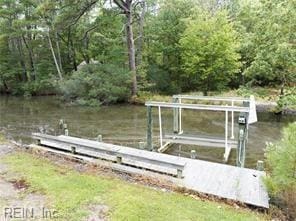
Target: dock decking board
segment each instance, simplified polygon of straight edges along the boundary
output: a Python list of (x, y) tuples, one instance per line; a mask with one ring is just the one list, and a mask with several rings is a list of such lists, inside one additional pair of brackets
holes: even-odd
[[(163, 167), (161, 161), (163, 161), (165, 165), (173, 164), (183, 166), (182, 179), (173, 179), (175, 184), (179, 186), (180, 185), (186, 188), (203, 193), (213, 195), (224, 198), (230, 199), (257, 206), (267, 208), (269, 207), (267, 191), (261, 179), (265, 176), (264, 172), (251, 169), (243, 168), (222, 164), (175, 156), (127, 147), (120, 146), (68, 136), (57, 136), (59, 137), (41, 134), (32, 134), (35, 139), (47, 139), (56, 138), (52, 143), (65, 142), (82, 147), (87, 146), (107, 151), (103, 153), (108, 155), (108, 151), (112, 150), (120, 154), (127, 154), (142, 157), (143, 161), (142, 163), (146, 165), (148, 161), (144, 161), (144, 158), (148, 158), (152, 161), (159, 162), (159, 167), (162, 171)], [(50, 141), (47, 140), (47, 146), (51, 145)], [(172, 180), (172, 177), (168, 177), (168, 180)], [(157, 169), (157, 165), (153, 166), (153, 167)], [(142, 164), (138, 160), (137, 163)], [(170, 172), (168, 167), (169, 174)]]

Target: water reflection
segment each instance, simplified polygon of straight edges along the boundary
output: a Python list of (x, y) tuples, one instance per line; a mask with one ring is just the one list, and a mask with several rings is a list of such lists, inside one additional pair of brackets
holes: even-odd
[[(0, 128), (5, 130), (8, 136), (16, 140), (21, 140), (25, 143), (32, 142), (30, 136), (32, 132), (36, 132), (43, 128), (49, 133), (54, 134), (59, 134), (58, 125), (59, 119), (64, 119), (68, 125), (70, 135), (89, 138), (94, 138), (99, 134), (103, 134), (103, 140), (109, 142), (137, 147), (138, 141), (145, 141), (146, 133), (146, 108), (142, 106), (119, 105), (103, 107), (80, 107), (68, 106), (62, 103), (56, 97), (39, 97), (28, 99), (13, 97), (0, 97)], [(280, 136), (281, 129), (290, 122), (296, 120), (296, 116), (276, 116), (272, 114), (258, 113), (258, 122), (250, 126), (249, 137), (246, 158), (246, 163), (248, 167), (254, 167), (257, 160), (263, 158), (263, 151), (266, 141), (271, 142), (278, 140)], [(224, 131), (224, 113), (186, 110), (182, 112), (183, 120), (183, 128), (186, 134), (194, 135), (201, 134), (207, 134), (223, 137)], [(169, 151), (170, 154), (185, 156), (189, 156), (190, 150), (195, 149), (199, 158), (214, 161), (221, 162), (223, 155), (223, 149), (211, 148), (207, 148), (185, 145), (175, 145)], [(163, 110), (163, 125), (165, 133), (171, 133), (173, 124), (171, 110)], [(159, 135), (158, 126), (157, 111), (153, 111), (154, 129), (153, 134), (156, 142)], [(232, 151), (229, 163), (235, 164), (235, 151)]]

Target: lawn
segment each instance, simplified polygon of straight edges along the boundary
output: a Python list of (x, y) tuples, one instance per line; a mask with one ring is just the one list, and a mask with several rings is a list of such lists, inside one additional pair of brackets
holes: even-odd
[(46, 195), (48, 200), (48, 205), (56, 210), (59, 216), (58, 220), (83, 220), (83, 218), (88, 216), (88, 206), (96, 204), (99, 205), (105, 205), (109, 208), (107, 218), (111, 220), (157, 220), (184, 221), (189, 220), (200, 221), (204, 220), (208, 221), (237, 220), (266, 220), (265, 216), (247, 209), (235, 208), (220, 202), (216, 202), (193, 198), (180, 193), (166, 192), (138, 184), (136, 184), (103, 174), (99, 175), (78, 172), (68, 166), (59, 166), (52, 163), (47, 159), (28, 153), (20, 152), (16, 152), (3, 158), (2, 161), (9, 166), (10, 171), (21, 175), (18, 179), (25, 179), (29, 186), (27, 191), (38, 192)]

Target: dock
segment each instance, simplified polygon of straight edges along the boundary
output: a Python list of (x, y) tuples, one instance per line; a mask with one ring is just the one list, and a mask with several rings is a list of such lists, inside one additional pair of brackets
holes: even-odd
[(210, 162), (206, 161), (175, 156), (128, 147), (115, 145), (103, 142), (62, 135), (58, 136), (54, 136), (40, 133), (33, 133), (33, 138), (37, 140), (38, 146), (48, 151), (60, 154), (65, 154), (84, 159), (84, 158), (101, 160), (101, 162), (105, 162), (112, 168), (116, 169), (123, 168), (126, 172), (137, 173), (141, 173), (145, 171), (152, 176), (161, 176), (169, 181), (173, 182), (174, 185), (198, 192), (232, 200), (259, 207), (268, 208), (269, 206), (268, 200), (269, 200), (267, 191), (262, 180), (265, 176), (265, 172), (252, 169), (237, 167), (229, 165)]

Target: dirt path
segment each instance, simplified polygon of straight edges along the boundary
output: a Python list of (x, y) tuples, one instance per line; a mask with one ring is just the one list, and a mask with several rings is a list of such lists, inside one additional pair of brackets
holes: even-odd
[[(10, 143), (4, 142), (6, 143), (0, 143), (0, 221), (19, 220), (50, 220), (48, 216), (54, 211), (48, 203), (47, 197), (38, 193), (28, 191), (29, 185), (21, 176), (20, 174), (13, 173), (3, 161), (2, 159), (7, 155), (16, 151), (16, 147)], [(85, 221), (106, 221), (106, 216), (104, 215), (108, 212), (108, 207), (104, 205), (90, 205), (87, 207), (90, 213), (89, 216), (85, 218)]]
[[(5, 144), (0, 144), (0, 220), (11, 220), (12, 217), (16, 218), (20, 217), (20, 220), (25, 220), (24, 218), (26, 214), (23, 213), (23, 209), (33, 212), (34, 216), (38, 221), (38, 217), (42, 215), (42, 209), (46, 207), (46, 198), (42, 195), (35, 193), (31, 193), (27, 191), (28, 186), (22, 178), (17, 174), (11, 173), (5, 163), (3, 163), (1, 159), (8, 154), (14, 151), (14, 146), (8, 143), (3, 143)], [(31, 218), (31, 213), (29, 214)]]

